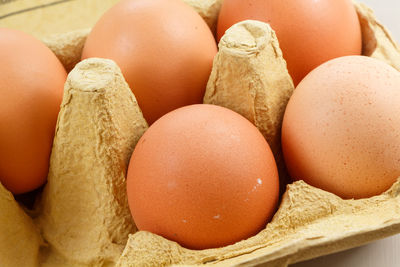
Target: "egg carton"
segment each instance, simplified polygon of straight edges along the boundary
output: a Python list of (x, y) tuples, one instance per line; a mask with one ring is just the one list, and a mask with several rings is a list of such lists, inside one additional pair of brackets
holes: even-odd
[[(130, 155), (140, 137), (148, 127), (137, 103), (119, 68), (113, 61), (104, 59), (88, 59), (79, 63), (82, 49), (90, 29), (66, 33), (48, 38), (43, 41), (53, 50), (69, 72), (57, 124), (50, 163), (48, 182), (38, 199), (35, 210), (24, 210), (9, 192), (0, 184), (0, 266), (7, 266), (193, 266), (200, 265), (241, 266), (282, 266), (362, 245), (400, 232), (400, 179), (387, 191), (380, 195), (365, 199), (353, 200), (344, 200), (335, 195), (298, 181), (286, 186), (278, 210), (267, 227), (255, 236), (226, 247), (202, 250), (190, 250), (160, 236), (148, 232), (138, 231), (131, 217), (127, 202), (125, 179)], [(255, 124), (270, 144), (278, 163), (281, 177), (286, 177), (279, 141), (282, 119), (285, 107), (294, 87), (286, 67), (275, 33), (268, 24), (255, 21), (244, 21), (233, 26), (227, 31), (219, 44), (219, 51), (215, 59), (203, 102), (224, 106), (241, 114)], [(361, 23), (363, 40), (363, 55), (381, 59), (400, 71), (400, 49), (386, 28), (376, 20), (372, 10), (362, 4), (354, 3)], [(196, 9), (214, 33), (221, 0), (184, 0)]]

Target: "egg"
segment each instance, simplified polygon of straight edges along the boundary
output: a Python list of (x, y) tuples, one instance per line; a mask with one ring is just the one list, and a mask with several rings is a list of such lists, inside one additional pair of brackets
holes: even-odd
[(361, 32), (360, 26), (357, 14), (351, 0), (290, 0), (224, 0), (219, 15), (217, 31), (218, 39), (220, 39), (227, 29), (235, 23), (248, 19), (258, 20), (269, 23), (276, 32), (283, 55), (287, 63), (288, 69), (296, 86), (312, 69), (329, 60), (337, 57), (349, 55), (360, 55), (362, 47)]
[(31, 36), (22, 32), (2, 28), (0, 32), (0, 119), (0, 181), (7, 189), (16, 194), (24, 193), (38, 188), (46, 181), (55, 127), (63, 92), (63, 87), (66, 80), (67, 74), (63, 66), (51, 50), (38, 40)]
[(150, 124), (163, 115), (170, 111), (183, 106), (202, 102), (207, 82), (211, 71), (213, 59), (217, 51), (216, 43), (211, 31), (203, 20), (194, 9), (179, 0), (130, 0), (122, 1), (105, 13), (96, 24), (88, 37), (83, 50), (82, 59), (96, 57), (112, 59), (119, 65), (125, 78), (136, 97), (146, 120)]
[(312, 185), (333, 193), (343, 198), (364, 198), (373, 196), (381, 193), (388, 189), (400, 175), (400, 73), (390, 66), (375, 59), (362, 56), (349, 56), (332, 60), (315, 69), (299, 84), (289, 102), (284, 117), (282, 129), (282, 145), (285, 159), (289, 172), (293, 179), (297, 180), (301, 179)]
[(187, 106), (168, 113), (153, 124), (140, 139), (130, 160), (127, 177), (127, 188), (129, 205), (134, 221), (140, 230), (149, 231), (175, 241), (188, 248), (201, 249), (225, 246), (249, 237), (260, 231), (271, 218), (277, 205), (279, 186), (277, 169), (273, 155), (267, 143), (257, 128), (242, 116), (226, 108), (206, 104)]

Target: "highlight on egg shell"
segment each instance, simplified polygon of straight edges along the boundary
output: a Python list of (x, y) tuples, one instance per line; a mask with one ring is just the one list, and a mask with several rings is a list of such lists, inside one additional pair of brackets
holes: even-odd
[(201, 103), (205, 92), (207, 82), (211, 71), (213, 59), (217, 51), (216, 43), (213, 35), (207, 24), (194, 9), (179, 0), (129, 0), (120, 2), (104, 14), (96, 24), (87, 38), (82, 54), (82, 59), (93, 57), (107, 58), (115, 61), (121, 69), (124, 76), (137, 99), (146, 120), (150, 124), (166, 113), (182, 106)]
[(228, 109), (212, 105), (201, 104), (188, 106), (173, 111), (160, 118), (146, 131), (139, 141), (131, 157), (127, 177), (127, 188), (129, 205), (134, 220), (139, 230), (149, 231), (179, 243), (185, 247), (193, 249), (202, 249), (226, 246), (255, 235), (265, 227), (277, 208), (279, 193), (279, 179), (276, 165), (272, 152), (264, 138), (257, 128), (242, 116)]
[(34, 190), (45, 183), (49, 166), (49, 160), (57, 118), (63, 93), (63, 89), (67, 74), (63, 66), (51, 50), (38, 40), (31, 36), (22, 32), (10, 29), (0, 28), (0, 151), (0, 182), (10, 191), (15, 194), (19, 194)]
[(400, 72), (383, 62), (372, 58), (361, 56), (349, 56), (335, 59), (320, 66), (314, 70), (300, 83), (289, 101), (284, 117), (282, 129), (282, 145), (286, 164), (290, 174), (294, 180), (303, 180), (312, 185), (333, 193), (343, 198), (365, 198), (380, 194), (389, 188), (400, 175)]

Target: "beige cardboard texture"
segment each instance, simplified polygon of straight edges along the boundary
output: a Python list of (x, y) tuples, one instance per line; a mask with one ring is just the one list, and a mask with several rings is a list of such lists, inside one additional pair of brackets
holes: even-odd
[(86, 28), (91, 28), (104, 12), (120, 0), (0, 0), (0, 27), (5, 27), (24, 31), (33, 35), (38, 38), (46, 37), (50, 35), (64, 33)]
[[(110, 60), (90, 59), (78, 64), (82, 47), (89, 30), (73, 30), (91, 27), (100, 14), (100, 1), (67, 1), (58, 4), (99, 4), (94, 10), (92, 22), (77, 28), (71, 23), (65, 33), (47, 37), (43, 40), (56, 54), (70, 72), (58, 121), (51, 159), (49, 181), (37, 206), (39, 216), (33, 220), (41, 231), (45, 244), (41, 240), (36, 227), (7, 190), (0, 188), (0, 207), (0, 218), (5, 218), (6, 225), (0, 219), (0, 232), (8, 231), (11, 224), (19, 231), (18, 239), (6, 235), (4, 240), (0, 238), (0, 249), (18, 259), (19, 251), (14, 247), (26, 248), (23, 260), (26, 266), (120, 266), (155, 266), (212, 264), (223, 266), (244, 265), (286, 266), (292, 263), (354, 247), (400, 232), (400, 180), (382, 195), (360, 200), (344, 200), (332, 194), (308, 185), (301, 181), (288, 185), (279, 208), (272, 221), (256, 236), (222, 248), (195, 251), (183, 248), (176, 243), (147, 232), (135, 232), (135, 227), (128, 210), (125, 189), (125, 173), (129, 157), (138, 139), (147, 127), (136, 101), (117, 66)], [(293, 85), (289, 76), (274, 33), (267, 24), (248, 21), (231, 27), (220, 46), (220, 50), (216, 58), (205, 98), (206, 102), (227, 106), (241, 113), (256, 125), (273, 147), (275, 153), (281, 153), (277, 142), (283, 110), (293, 89)], [(364, 55), (383, 60), (400, 70), (400, 49), (388, 32), (375, 18), (372, 11), (362, 4), (355, 3), (362, 27)], [(214, 32), (221, 0), (184, 0), (196, 9)], [(5, 12), (17, 12), (24, 1), (14, 0), (2, 5), (0, 13), (0, 27), (17, 26), (24, 28), (23, 21), (18, 22), (17, 16), (24, 17), (30, 10), (4, 17)], [(230, 79), (241, 79), (250, 83), (256, 81), (255, 90), (228, 91), (228, 85), (235, 82)], [(0, 251), (0, 266), (20, 266), (19, 262), (1, 261), (6, 258)], [(252, 49), (259, 49), (261, 59), (265, 58), (268, 65), (261, 66), (258, 59), (251, 53)], [(243, 64), (239, 70), (230, 69), (227, 63)], [(50, 31), (38, 29), (37, 36), (47, 36)], [(271, 74), (271, 68), (279, 68), (279, 73)], [(246, 105), (238, 104), (244, 98)], [(234, 97), (229, 103), (229, 94)], [(110, 4), (117, 1), (103, 1)], [(47, 11), (41, 10), (44, 17)], [(51, 2), (42, 0), (43, 4)]]
[(354, 3), (357, 10), (361, 26), (363, 39), (363, 54), (367, 56), (373, 57), (381, 60), (391, 65), (395, 68), (400, 71), (400, 47), (398, 43), (393, 39), (388, 29), (387, 29), (378, 21), (376, 19), (372, 9), (361, 3)]
[(131, 91), (124, 79), (118, 66), (111, 60), (93, 58), (82, 61), (69, 73), (59, 114), (50, 162), (48, 181), (43, 193), (40, 205), (41, 212), (37, 220), (44, 238), (49, 244), (49, 249), (71, 262), (98, 266), (109, 265), (118, 259), (127, 240), (129, 233), (133, 233), (136, 229), (129, 210), (126, 191), (126, 172), (130, 157), (137, 142), (147, 128), (147, 124)]
[(223, 266), (241, 265), (251, 266), (263, 263), (267, 266), (283, 266), (300, 261), (360, 245), (378, 238), (382, 238), (400, 231), (400, 179), (391, 189), (381, 195), (367, 199), (355, 200), (343, 200), (335, 195), (308, 185), (302, 181), (289, 185), (278, 210), (273, 219), (264, 230), (255, 236), (227, 247), (198, 251), (182, 248), (177, 243), (169, 241), (159, 236), (145, 232), (139, 232), (130, 236), (126, 247), (117, 266), (121, 267), (132, 266), (155, 266), (213, 264)]
[(53, 51), (62, 63), (68, 72), (70, 72), (76, 64), (80, 62), (81, 58), (82, 51), (86, 40), (86, 38), (90, 31), (90, 29), (85, 29), (81, 30), (72, 31), (64, 34), (54, 35), (50, 36), (52, 37), (43, 38), (43, 42)]
[(281, 149), (281, 127), (285, 108), (294, 89), (292, 79), (287, 71), (286, 62), (283, 58), (279, 43), (275, 33), (268, 24), (262, 22), (249, 20), (237, 24), (228, 29), (219, 42), (219, 51), (215, 57), (211, 74), (208, 82), (204, 99), (204, 103), (223, 106), (237, 112), (245, 117), (259, 129), (269, 144), (277, 162), (279, 172), (281, 193), (285, 192), (285, 186), (289, 181)]
[(6, 267), (23, 266), (31, 267), (38, 266), (39, 257), (38, 259), (40, 246), (43, 245), (42, 239), (38, 230), (31, 219), (23, 210), (15, 200), (13, 195), (3, 187), (3, 186), (0, 182), (0, 266)]

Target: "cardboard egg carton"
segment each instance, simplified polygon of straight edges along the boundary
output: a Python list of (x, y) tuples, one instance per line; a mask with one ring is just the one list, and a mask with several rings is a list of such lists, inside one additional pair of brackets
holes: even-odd
[[(137, 231), (128, 208), (125, 184), (127, 165), (135, 145), (148, 126), (132, 93), (118, 67), (113, 61), (102, 59), (89, 59), (79, 63), (82, 49), (90, 29), (75, 31), (50, 37), (43, 40), (55, 53), (69, 72), (56, 128), (47, 185), (40, 195), (34, 210), (27, 213), (15, 200), (11, 193), (0, 186), (0, 266), (116, 266), (120, 267), (137, 266), (192, 266), (210, 264), (224, 266), (245, 265), (286, 266), (293, 263), (362, 245), (400, 232), (400, 179), (386, 192), (378, 196), (357, 200), (344, 200), (335, 195), (308, 185), (302, 181), (287, 185), (278, 210), (270, 223), (258, 234), (235, 244), (217, 249), (191, 250), (182, 247), (178, 244), (148, 232)], [(204, 102), (227, 107), (243, 115), (256, 125), (269, 143), (276, 157), (282, 180), (286, 176), (279, 141), (281, 123), (285, 107), (294, 88), (275, 34), (268, 24), (255, 21), (245, 21), (231, 27), (221, 40), (207, 87)], [(362, 28), (363, 40), (363, 55), (381, 59), (400, 71), (400, 48), (383, 25), (378, 22), (370, 9), (363, 4), (355, 3)], [(196, 9), (214, 33), (221, 0), (184, 0)]]

